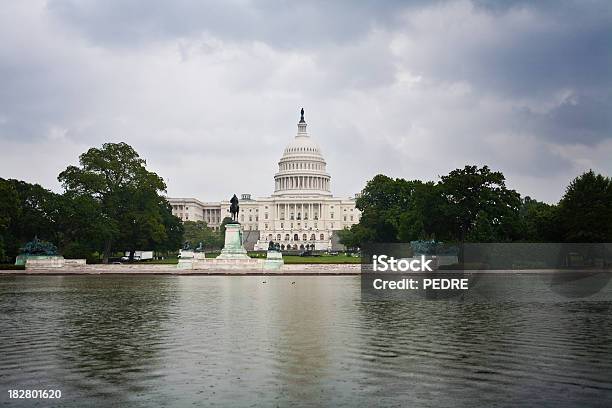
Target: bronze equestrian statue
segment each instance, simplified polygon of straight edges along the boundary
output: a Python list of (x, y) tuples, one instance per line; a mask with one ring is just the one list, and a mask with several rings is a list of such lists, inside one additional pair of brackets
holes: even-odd
[(239, 205), (239, 201), (236, 195), (234, 194), (230, 201), (230, 212), (232, 216), (232, 221), (238, 223)]

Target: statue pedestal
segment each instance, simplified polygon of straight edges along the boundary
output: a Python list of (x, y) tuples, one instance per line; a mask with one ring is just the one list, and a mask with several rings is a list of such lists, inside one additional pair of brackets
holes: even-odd
[(264, 270), (271, 270), (269, 269), (275, 270), (280, 269), (284, 263), (281, 251), (269, 250), (267, 252), (267, 257), (264, 264)]
[(15, 265), (25, 265), (26, 270), (35, 269), (42, 269), (63, 268), (65, 264), (65, 260), (63, 256), (31, 255), (19, 255), (16, 260)]
[(192, 269), (193, 267), (194, 256), (194, 252), (190, 250), (187, 250), (181, 249), (179, 253), (179, 258), (178, 263), (177, 265), (178, 269)]
[(221, 253), (216, 259), (250, 259), (247, 254), (247, 252), (243, 245), (242, 232), (241, 225), (238, 223), (226, 224), (224, 248)]

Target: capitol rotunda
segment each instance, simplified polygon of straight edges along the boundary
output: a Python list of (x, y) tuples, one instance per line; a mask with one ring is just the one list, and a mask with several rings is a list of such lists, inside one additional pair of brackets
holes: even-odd
[[(328, 250), (341, 249), (336, 232), (359, 222), (360, 213), (355, 207), (355, 199), (333, 197), (331, 190), (331, 176), (327, 173), (325, 160), (318, 144), (309, 136), (302, 108), (296, 136), (286, 147), (278, 163), (278, 171), (274, 176), (274, 191), (271, 196), (254, 199), (248, 194), (241, 194), (239, 222), (243, 225), (247, 249), (266, 250), (270, 241), (278, 242), (283, 250)], [(214, 202), (202, 202), (194, 198), (167, 198), (173, 209), (173, 213), (184, 221), (205, 221), (210, 227), (218, 228), (223, 219), (230, 214), (228, 201)]]

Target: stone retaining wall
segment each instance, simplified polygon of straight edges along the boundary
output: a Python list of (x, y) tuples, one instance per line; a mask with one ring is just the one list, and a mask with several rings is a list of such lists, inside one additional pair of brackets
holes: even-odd
[(72, 262), (70, 266), (39, 268), (29, 268), (25, 270), (12, 270), (0, 271), (0, 274), (65, 274), (69, 275), (78, 274), (180, 274), (191, 275), (195, 274), (210, 275), (273, 274), (283, 274), (296, 275), (300, 274), (311, 275), (324, 275), (335, 274), (339, 275), (360, 274), (360, 264), (285, 264), (279, 269), (264, 269), (265, 263), (263, 259), (253, 259), (249, 264), (235, 262), (235, 260), (225, 260), (223, 265), (217, 262), (196, 262), (193, 269), (179, 269), (177, 265), (161, 264), (91, 264), (87, 265), (79, 262)]

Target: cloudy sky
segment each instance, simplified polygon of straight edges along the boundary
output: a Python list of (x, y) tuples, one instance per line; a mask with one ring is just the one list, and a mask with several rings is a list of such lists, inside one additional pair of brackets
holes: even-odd
[(0, 177), (24, 179), (60, 191), (56, 175), (90, 147), (121, 140), (131, 144), (168, 183), (168, 195), (194, 197), (209, 201), (223, 200), (235, 192), (264, 196), (273, 192), (273, 176), (284, 147), (295, 134), (299, 108), (304, 106), (310, 133), (322, 147), (332, 178), (332, 190), (339, 196), (352, 195), (377, 173), (403, 178), (433, 180), (464, 164), (486, 164), (505, 173), (509, 186), (528, 196), (556, 203), (570, 179), (589, 167), (612, 176), (612, 3), (608, 1), (466, 1), (269, 1), (228, 0), (213, 2), (194, 0), (50, 0), (3, 2), (0, 6)]

